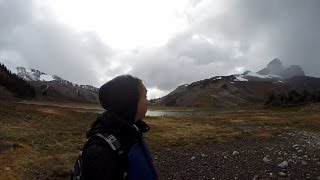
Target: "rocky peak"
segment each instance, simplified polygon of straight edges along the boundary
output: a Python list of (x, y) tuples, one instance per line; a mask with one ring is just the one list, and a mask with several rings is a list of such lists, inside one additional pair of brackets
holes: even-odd
[(297, 65), (291, 65), (291, 66), (285, 69), (281, 75), (282, 77), (287, 79), (292, 77), (295, 76), (305, 76), (305, 74), (301, 66)]
[(99, 90), (99, 89), (93, 86), (89, 85), (80, 85), (81, 88), (86, 89), (90, 91), (97, 92), (98, 94)]
[(42, 75), (46, 75), (46, 74), (40, 71), (35, 69), (31, 69), (31, 72), (36, 75), (40, 77)]
[(39, 80), (40, 76), (44, 74), (44, 73), (41, 72), (37, 70), (33, 69), (30, 70), (23, 67), (18, 67), (16, 68), (17, 72), (16, 70), (18, 76), (28, 81), (35, 81)]
[(280, 64), (282, 67), (282, 63), (280, 59), (278, 58), (274, 58), (273, 60), (268, 63), (267, 67), (271, 66), (275, 64)]
[(51, 77), (55, 80), (53, 81), (59, 82), (63, 84), (74, 85), (72, 83), (68, 81), (63, 79), (60, 77), (56, 75), (54, 75)]
[(286, 68), (284, 68), (280, 59), (276, 58), (269, 63), (268, 63), (267, 67), (257, 72), (257, 74), (264, 75), (277, 75), (283, 78), (288, 79), (295, 76), (305, 76), (305, 74), (301, 66), (297, 65), (291, 65), (290, 67)]
[(248, 75), (251, 71), (248, 70), (244, 72), (240, 75), (244, 75), (244, 76)]
[(49, 75), (42, 72), (38, 70), (34, 69), (29, 69), (22, 67), (17, 67), (17, 68), (10, 70), (15, 74), (16, 74), (21, 78), (22, 78), (27, 81), (45, 81), (50, 82), (48, 81), (53, 81), (60, 84), (65, 84), (84, 89), (95, 92), (98, 92), (98, 88), (95, 87), (90, 85), (78, 85), (64, 79), (56, 75)]
[(284, 70), (284, 68), (281, 61), (279, 60), (281, 59), (276, 58), (274, 59), (267, 65), (267, 69), (269, 70), (269, 74), (271, 74), (280, 75)]

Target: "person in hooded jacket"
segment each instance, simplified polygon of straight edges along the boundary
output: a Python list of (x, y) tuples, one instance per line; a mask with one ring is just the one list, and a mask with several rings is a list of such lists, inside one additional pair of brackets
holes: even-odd
[[(82, 157), (82, 177), (86, 180), (118, 180), (122, 179), (133, 180), (157, 180), (158, 178), (154, 167), (149, 149), (143, 138), (143, 134), (147, 132), (151, 128), (142, 120), (145, 116), (149, 102), (147, 99), (147, 90), (141, 80), (130, 75), (122, 75), (117, 77), (102, 85), (99, 91), (99, 99), (102, 106), (105, 110), (92, 125), (90, 129), (87, 133), (88, 140), (83, 150)], [(104, 142), (103, 139), (96, 136), (98, 133), (106, 136), (113, 135), (120, 144), (122, 154), (120, 155)]]

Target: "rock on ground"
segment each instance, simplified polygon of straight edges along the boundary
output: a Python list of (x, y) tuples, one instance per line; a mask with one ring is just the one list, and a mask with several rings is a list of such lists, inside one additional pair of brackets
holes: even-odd
[[(302, 179), (310, 178), (311, 179), (319, 179), (320, 175), (320, 146), (319, 135), (305, 132), (289, 130), (286, 130), (269, 138), (262, 139), (252, 138), (239, 138), (225, 142), (215, 143), (204, 145), (189, 147), (176, 147), (169, 150), (165, 149), (153, 152), (155, 165), (160, 179), (189, 179), (191, 180), (222, 179)], [(285, 166), (278, 167), (279, 164), (290, 164)], [(235, 148), (239, 154), (233, 155)], [(263, 161), (266, 156), (269, 163)]]

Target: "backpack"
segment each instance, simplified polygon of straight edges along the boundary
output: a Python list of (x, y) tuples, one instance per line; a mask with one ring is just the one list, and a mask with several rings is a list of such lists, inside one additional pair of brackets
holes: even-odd
[[(108, 135), (107, 137), (99, 133), (96, 134), (88, 139), (85, 144), (82, 151), (79, 151), (79, 154), (77, 159), (71, 172), (70, 180), (82, 180), (84, 179), (82, 175), (82, 152), (88, 147), (88, 143), (91, 138), (96, 137), (103, 139), (107, 146), (109, 146), (115, 153), (119, 158), (123, 158), (124, 154), (124, 152), (118, 140), (112, 135)], [(124, 178), (126, 175), (126, 171), (124, 174)]]

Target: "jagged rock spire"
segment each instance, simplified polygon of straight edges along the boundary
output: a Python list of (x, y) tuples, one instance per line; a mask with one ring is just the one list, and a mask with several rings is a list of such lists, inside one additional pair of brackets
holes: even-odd
[(277, 75), (281, 77), (287, 79), (296, 76), (305, 76), (305, 74), (301, 66), (297, 65), (291, 65), (290, 67), (286, 68), (284, 68), (280, 59), (279, 58), (275, 58), (275, 59), (268, 63), (267, 67), (257, 72), (258, 74), (263, 75)]

